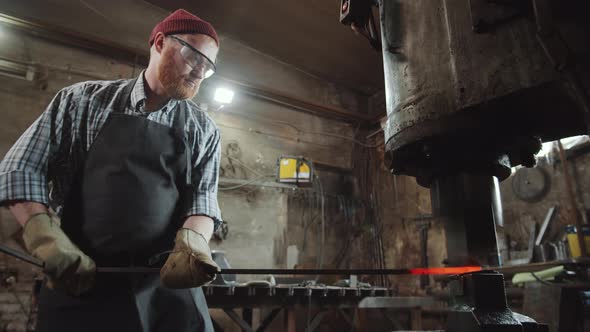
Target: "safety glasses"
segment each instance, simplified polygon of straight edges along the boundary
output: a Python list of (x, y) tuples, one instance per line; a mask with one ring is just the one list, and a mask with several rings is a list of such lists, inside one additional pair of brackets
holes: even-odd
[(194, 69), (198, 68), (202, 70), (203, 74), (203, 78), (209, 78), (215, 73), (216, 69), (215, 63), (198, 50), (185, 41), (173, 35), (168, 36), (178, 42), (182, 45), (180, 53), (189, 66)]

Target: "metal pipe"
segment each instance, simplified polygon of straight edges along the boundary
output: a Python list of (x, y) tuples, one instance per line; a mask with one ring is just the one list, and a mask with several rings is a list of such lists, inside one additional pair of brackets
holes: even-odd
[(503, 209), (502, 202), (501, 194), (500, 185), (498, 178), (494, 176), (492, 179), (491, 189), (492, 201), (492, 206), (493, 218), (496, 226), (503, 227), (504, 225)]

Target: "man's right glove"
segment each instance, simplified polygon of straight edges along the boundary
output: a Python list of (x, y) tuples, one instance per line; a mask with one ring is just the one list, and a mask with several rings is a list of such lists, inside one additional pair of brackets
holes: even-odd
[(49, 278), (47, 286), (52, 289), (61, 290), (72, 295), (79, 295), (89, 290), (93, 286), (96, 267), (94, 261), (84, 253), (74, 244), (70, 240), (60, 227), (58, 219), (54, 219), (48, 213), (34, 214), (24, 225), (23, 234), (23, 238), (26, 248), (30, 254), (40, 259), (44, 262), (44, 271)]
[(198, 233), (191, 229), (185, 228), (181, 228), (177, 233), (175, 241), (175, 245), (166, 262), (160, 271), (160, 276), (162, 283), (165, 287), (177, 289), (199, 287), (208, 283), (214, 280), (217, 274), (221, 271), (218, 265), (213, 261), (207, 241), (202, 234)]

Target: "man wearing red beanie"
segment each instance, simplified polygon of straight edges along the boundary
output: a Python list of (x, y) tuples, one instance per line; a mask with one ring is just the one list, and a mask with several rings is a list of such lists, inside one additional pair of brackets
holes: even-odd
[[(35, 123), (23, 134), (0, 163), (0, 204), (8, 207), (23, 228), (23, 241), (28, 252), (43, 261), (47, 282), (41, 289), (37, 331), (175, 331), (214, 331), (200, 286), (212, 281), (220, 270), (212, 259), (208, 243), (214, 229), (221, 221), (217, 192), (220, 151), (220, 134), (213, 121), (190, 100), (198, 91), (201, 82), (215, 73), (219, 39), (211, 24), (183, 10), (177, 10), (154, 27), (149, 39), (150, 59), (148, 67), (137, 78), (129, 80), (83, 82), (62, 89)], [(97, 273), (97, 267), (160, 267), (160, 273)]]

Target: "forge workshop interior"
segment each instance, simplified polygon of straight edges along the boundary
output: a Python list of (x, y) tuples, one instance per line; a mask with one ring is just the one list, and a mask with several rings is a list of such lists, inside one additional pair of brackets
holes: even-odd
[(579, 332), (590, 329), (590, 0), (351, 0), (255, 1), (107, 0), (3, 0), (0, 7), (0, 332), (49, 331), (145, 331), (149, 332), (220, 331), (316, 331)]

